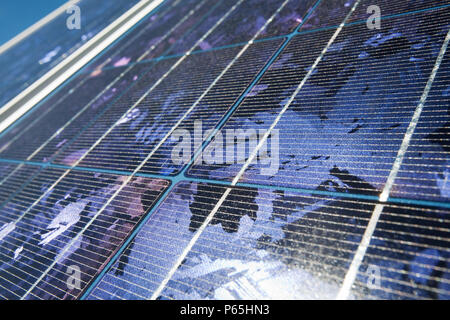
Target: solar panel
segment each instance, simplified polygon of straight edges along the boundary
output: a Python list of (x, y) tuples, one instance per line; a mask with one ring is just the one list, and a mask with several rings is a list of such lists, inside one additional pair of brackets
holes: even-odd
[(69, 16), (65, 9), (61, 11), (52, 19), (29, 35), (24, 40), (9, 48), (0, 55), (0, 62), (3, 67), (1, 71), (0, 83), (3, 88), (0, 104), (3, 105), (26, 88), (86, 42), (138, 2), (137, 0), (101, 1), (80, 0), (71, 2), (78, 6), (84, 20), (79, 29), (67, 30), (66, 21)]
[[(248, 0), (168, 0), (63, 85), (0, 135), (0, 299), (283, 299), (449, 299), (448, 139), (450, 4), (446, 1), (389, 1), (344, 0), (340, 1)], [(368, 27), (368, 6), (377, 5), (381, 11), (381, 29)], [(187, 139), (183, 161), (174, 160), (181, 136)], [(79, 286), (68, 283), (74, 270), (80, 272)]]

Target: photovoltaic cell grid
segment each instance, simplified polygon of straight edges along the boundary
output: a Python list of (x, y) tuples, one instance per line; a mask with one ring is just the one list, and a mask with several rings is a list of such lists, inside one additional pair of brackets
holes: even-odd
[[(334, 297), (339, 289), (338, 280), (344, 277), (347, 263), (357, 246), (372, 210), (374, 204), (333, 198), (326, 196), (314, 196), (290, 192), (252, 188), (234, 188), (168, 282), (161, 293), (155, 293), (163, 280), (172, 269), (176, 260), (183, 252), (225, 191), (226, 187), (205, 183), (183, 183), (178, 184), (113, 267), (93, 291), (89, 298), (114, 298), (143, 299), (152, 297), (166, 299), (204, 299), (208, 298), (229, 299), (300, 298)], [(314, 274), (321, 273), (324, 277), (319, 277)]]
[[(271, 177), (261, 175), (261, 164), (250, 165), (241, 182), (266, 183), (311, 189), (336, 190), (340, 188), (340, 181), (353, 181), (353, 192), (377, 194), (385, 184), (436, 59), (436, 54), (431, 43), (437, 43), (444, 38), (447, 31), (445, 24), (449, 17), (448, 8), (435, 11), (415, 14), (383, 21), (383, 34), (378, 31), (368, 31), (365, 24), (351, 25), (343, 29), (290, 105), (275, 127), (280, 131), (279, 144), (279, 171)], [(334, 31), (326, 30), (296, 36), (281, 54), (231, 117), (223, 129), (224, 135), (227, 129), (267, 130), (275, 120)], [(241, 169), (241, 165), (197, 164), (188, 172), (195, 177), (232, 180)], [(420, 119), (419, 128), (424, 121), (444, 122), (436, 112), (444, 112), (441, 104), (433, 113), (429, 107)], [(429, 170), (430, 166), (411, 159), (415, 167), (407, 171), (418, 174), (423, 170)], [(448, 86), (448, 73), (444, 62), (441, 80), (434, 89)], [(411, 190), (409, 196), (415, 198), (422, 196)], [(396, 65), (395, 71), (385, 65)], [(400, 174), (407, 172), (401, 167)], [(436, 150), (435, 156), (443, 153)], [(436, 160), (444, 160), (438, 156)], [(407, 153), (405, 163), (409, 158)]]
[(62, 169), (47, 168), (41, 171), (11, 199), (2, 205), (2, 218), (3, 229), (2, 240), (0, 282), (2, 298), (17, 299), (21, 297), (50, 299), (55, 298), (76, 298), (80, 293), (79, 289), (67, 290), (66, 277), (66, 268), (75, 265), (80, 267), (82, 288), (97, 274), (99, 269), (117, 249), (167, 186), (167, 182), (163, 180), (138, 177), (130, 181), (111, 202), (110, 198), (125, 178), (124, 176), (86, 172), (72, 172), (64, 177)]
[[(103, 138), (101, 142), (82, 159), (79, 165), (85, 167), (93, 167), (118, 170), (135, 170), (137, 166), (153, 153), (142, 168), (140, 172), (168, 174), (176, 172), (177, 166), (171, 162), (171, 151), (176, 142), (167, 138), (161, 147), (155, 148), (164, 139), (171, 128), (179, 122), (178, 128), (193, 131), (194, 121), (199, 119), (203, 121), (204, 131), (213, 128), (230, 106), (240, 95), (257, 72), (264, 64), (279, 45), (280, 41), (275, 40), (268, 42), (253, 44), (241, 58), (236, 61), (225, 75), (211, 88), (211, 85), (231, 62), (242, 47), (229, 48), (215, 53), (208, 52), (190, 56), (157, 87), (151, 87), (146, 91), (152, 91), (138, 104), (133, 104), (131, 110), (129, 104), (117, 104), (118, 108), (110, 109), (107, 116), (97, 119), (99, 125), (93, 124), (92, 129), (83, 134), (71, 145), (58, 155), (56, 162), (64, 161), (73, 153), (80, 154), (82, 150), (89, 147), (92, 136), (102, 137), (105, 133), (98, 128), (113, 129)], [(160, 64), (171, 65), (175, 61), (169, 59)], [(108, 126), (102, 126), (104, 118), (108, 118)], [(190, 81), (184, 81), (192, 74), (196, 75)], [(128, 116), (121, 118), (125, 112)], [(240, 76), (235, 77), (238, 71)]]
[[(236, 0), (235, 1), (168, 1), (64, 86), (0, 136), (1, 160), (0, 297), (12, 299), (127, 299), (374, 298), (449, 298), (449, 247), (447, 147), (449, 71), (447, 47), (449, 40), (449, 3), (441, 1), (400, 2), (374, 1), (267, 1)], [(241, 129), (250, 134), (255, 131), (270, 147), (278, 129), (279, 149), (279, 170), (269, 176), (261, 176), (260, 145), (247, 148), (244, 161), (236, 164), (204, 164), (200, 153), (213, 153), (226, 129)], [(192, 133), (199, 120), (204, 130), (214, 129), (202, 146), (190, 149), (195, 160), (187, 166), (173, 164), (170, 157), (176, 142), (170, 136), (178, 128)], [(369, 30), (366, 25), (368, 5), (378, 4), (382, 11), (381, 30)], [(71, 269), (80, 268), (81, 288), (67, 287)]]

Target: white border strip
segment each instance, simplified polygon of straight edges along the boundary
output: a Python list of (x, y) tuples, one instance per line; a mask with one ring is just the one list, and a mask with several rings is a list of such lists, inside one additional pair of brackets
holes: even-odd
[[(4, 130), (65, 81), (106, 48), (137, 23), (159, 5), (164, 1), (162, 0), (142, 0), (116, 20), (68, 57), (6, 104), (0, 110), (0, 116), (2, 114), (17, 104), (29, 94), (40, 86), (45, 85), (45, 81), (50, 81), (50, 83), (15, 110), (11, 115), (0, 123), (0, 133)], [(64, 68), (68, 68), (61, 75), (56, 74)], [(96, 46), (94, 44), (106, 36), (107, 37)], [(50, 78), (57, 76), (52, 81)]]
[(0, 47), (0, 54), (1, 54), (21, 41), (52, 20), (62, 13), (66, 11), (71, 6), (76, 4), (81, 0), (71, 0), (69, 1), (53, 11), (49, 14), (11, 39), (2, 45)]
[[(449, 30), (442, 46), (423, 93), (409, 125), (401, 145), (386, 183), (379, 197), (379, 202), (386, 202), (389, 197), (389, 195), (401, 165), (418, 122), (427, 98), (438, 70), (441, 64), (450, 40), (450, 30)], [(371, 239), (377, 223), (385, 205), (383, 204), (377, 204), (369, 221), (368, 225), (345, 277), (341, 288), (336, 298), (336, 299), (341, 300), (348, 299), (350, 292)]]

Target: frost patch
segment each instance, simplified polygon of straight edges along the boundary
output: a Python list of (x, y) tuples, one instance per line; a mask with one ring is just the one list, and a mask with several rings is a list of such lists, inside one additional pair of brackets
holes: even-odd
[(42, 240), (39, 243), (39, 245), (45, 245), (63, 233), (70, 228), (70, 227), (78, 222), (80, 218), (80, 214), (84, 209), (88, 203), (85, 201), (80, 201), (82, 202), (71, 203), (64, 208), (52, 221), (47, 228), (47, 230), (52, 230), (40, 236)]

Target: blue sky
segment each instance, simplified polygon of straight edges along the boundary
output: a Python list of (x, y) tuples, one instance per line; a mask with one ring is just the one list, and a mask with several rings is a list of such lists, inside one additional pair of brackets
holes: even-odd
[(66, 2), (66, 0), (0, 0), (0, 45), (4, 43), (18, 34)]

